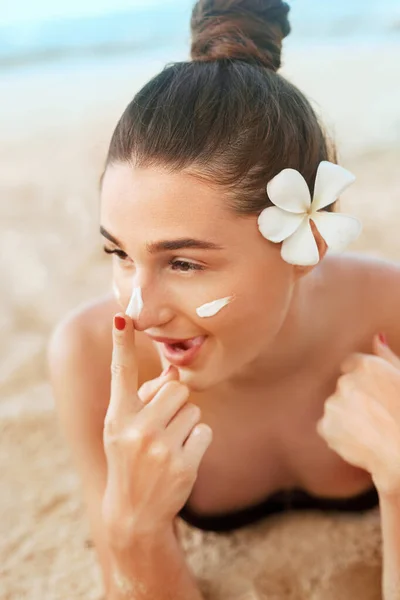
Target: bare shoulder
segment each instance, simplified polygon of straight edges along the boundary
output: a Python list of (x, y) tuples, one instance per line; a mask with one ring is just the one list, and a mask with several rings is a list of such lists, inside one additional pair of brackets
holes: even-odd
[(65, 358), (72, 353), (75, 356), (79, 356), (80, 358), (84, 355), (99, 358), (108, 354), (108, 338), (111, 334), (111, 325), (108, 320), (113, 318), (110, 313), (112, 305), (112, 299), (105, 295), (79, 306), (70, 312), (57, 324), (52, 333), (48, 349), (50, 359)]
[[(57, 372), (61, 369), (72, 377), (82, 375), (90, 386), (91, 381), (101, 382), (102, 388), (108, 390), (110, 386), (110, 368), (112, 352), (112, 327), (113, 317), (120, 309), (112, 295), (106, 295), (81, 305), (69, 313), (58, 323), (53, 332), (48, 347), (48, 360), (51, 370)], [(150, 340), (142, 332), (136, 332), (136, 344), (139, 367), (139, 384), (158, 375), (160, 368), (158, 356)]]
[[(350, 289), (353, 293), (366, 295), (365, 300), (372, 303), (389, 303), (393, 299), (397, 305), (400, 293), (400, 264), (386, 259), (358, 254), (354, 253), (345, 255), (330, 257), (327, 262), (328, 273), (336, 280), (340, 279), (342, 283), (347, 283), (352, 282)], [(396, 299), (390, 295), (397, 295)]]
[(393, 349), (397, 348), (400, 354), (400, 320), (399, 316), (400, 296), (400, 264), (389, 260), (354, 253), (327, 257), (326, 268), (326, 274), (335, 289), (335, 293), (346, 305), (346, 311), (357, 320), (362, 321), (369, 333), (385, 332), (392, 343)]

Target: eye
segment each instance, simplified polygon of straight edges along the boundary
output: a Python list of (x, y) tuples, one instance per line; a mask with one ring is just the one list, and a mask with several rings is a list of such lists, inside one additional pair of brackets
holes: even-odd
[[(204, 270), (205, 268), (199, 264), (181, 260), (170, 260), (169, 263), (174, 271), (187, 272)], [(112, 250), (106, 247), (103, 247), (104, 252), (107, 254), (115, 254), (120, 261), (130, 261), (129, 257), (124, 251), (117, 249)]]
[(198, 271), (203, 270), (204, 270), (204, 267), (196, 263), (188, 262), (190, 261), (176, 260), (171, 260), (169, 264), (171, 265), (172, 269), (173, 270), (177, 271), (186, 272), (198, 270)]
[(115, 254), (119, 259), (123, 261), (127, 259), (128, 259), (128, 255), (124, 252), (121, 250), (116, 249), (112, 250), (108, 249), (107, 247), (103, 247), (104, 252), (108, 254)]

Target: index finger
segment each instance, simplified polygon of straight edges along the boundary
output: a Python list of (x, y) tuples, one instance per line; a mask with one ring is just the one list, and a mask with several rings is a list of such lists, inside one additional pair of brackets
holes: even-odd
[(114, 318), (113, 331), (113, 345), (111, 369), (111, 392), (110, 401), (107, 413), (107, 418), (118, 420), (123, 419), (125, 416), (134, 414), (140, 411), (143, 406), (138, 396), (137, 390), (138, 386), (138, 369), (135, 344), (135, 333), (132, 319), (119, 312)]

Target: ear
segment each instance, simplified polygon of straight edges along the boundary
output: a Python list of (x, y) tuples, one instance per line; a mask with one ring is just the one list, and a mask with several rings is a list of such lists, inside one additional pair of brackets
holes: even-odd
[[(317, 228), (314, 222), (310, 219), (310, 224), (317, 246), (320, 258), (319, 263), (325, 257), (328, 247), (325, 241), (322, 237)], [(306, 275), (314, 269), (317, 265), (306, 266), (302, 266), (296, 265), (295, 268), (296, 278), (300, 278)]]

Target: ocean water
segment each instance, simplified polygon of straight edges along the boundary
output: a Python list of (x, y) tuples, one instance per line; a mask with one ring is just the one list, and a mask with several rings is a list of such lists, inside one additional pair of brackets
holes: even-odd
[[(60, 0), (56, 3), (45, 0), (15, 0), (12, 9), (2, 11), (3, 16), (0, 20), (0, 70), (19, 69), (28, 65), (58, 63), (74, 60), (96, 60), (109, 56), (162, 52), (171, 47), (189, 47), (189, 20), (193, 2), (188, 0), (98, 0)], [(381, 40), (400, 41), (400, 0), (307, 0), (290, 0), (292, 31), (289, 44), (334, 42), (375, 42)]]

